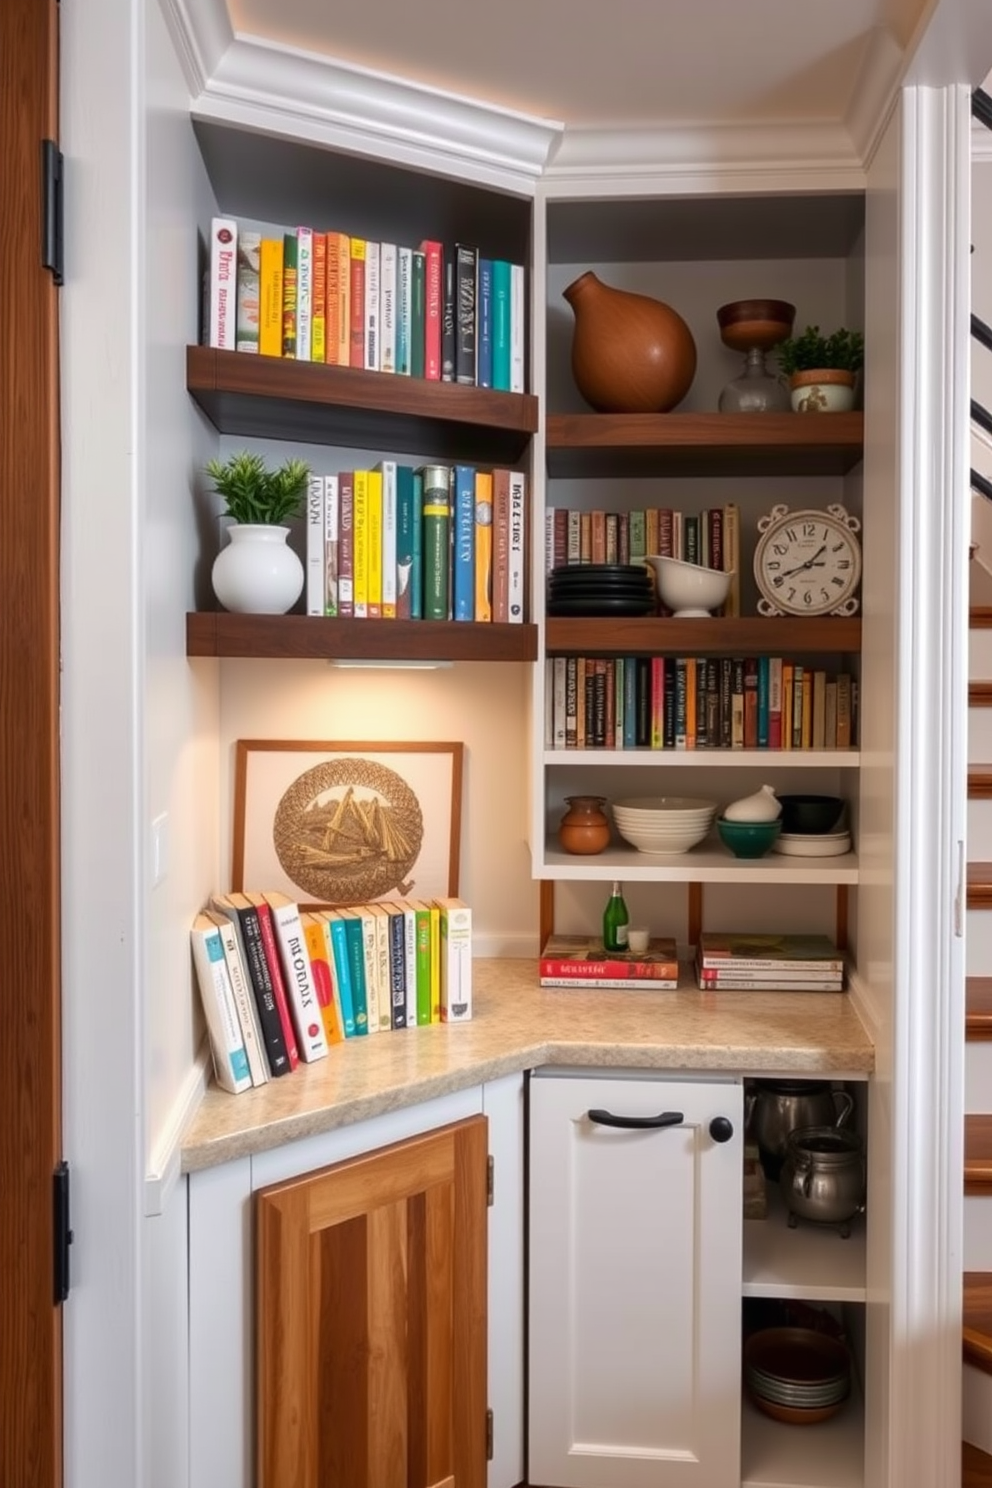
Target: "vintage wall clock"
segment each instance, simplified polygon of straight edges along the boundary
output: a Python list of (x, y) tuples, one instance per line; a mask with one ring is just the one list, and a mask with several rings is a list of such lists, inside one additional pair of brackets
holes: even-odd
[(860, 605), (856, 594), (861, 574), (860, 522), (838, 503), (823, 509), (790, 510), (786, 505), (777, 505), (758, 521), (759, 540), (755, 551), (753, 569), (759, 591), (758, 610), (762, 615), (819, 616), (831, 615), (852, 616)]

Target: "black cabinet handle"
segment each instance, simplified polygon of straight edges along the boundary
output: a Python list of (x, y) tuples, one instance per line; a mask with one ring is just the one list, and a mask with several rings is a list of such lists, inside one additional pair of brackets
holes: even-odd
[(710, 1123), (709, 1130), (712, 1139), (718, 1143), (724, 1143), (730, 1140), (734, 1134), (734, 1128), (732, 1123), (727, 1117), (714, 1117)]
[(603, 1126), (626, 1129), (654, 1129), (682, 1125), (685, 1116), (680, 1112), (662, 1112), (655, 1116), (638, 1117), (618, 1115), (604, 1109), (590, 1109), (587, 1114), (590, 1121)]

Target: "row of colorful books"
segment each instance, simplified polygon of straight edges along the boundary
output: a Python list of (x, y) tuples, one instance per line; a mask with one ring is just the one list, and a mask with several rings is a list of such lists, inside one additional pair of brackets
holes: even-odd
[(667, 656), (596, 658), (558, 656), (545, 661), (545, 747), (549, 749), (767, 749), (771, 750), (848, 749), (856, 743), (859, 696), (858, 681), (848, 673), (831, 674), (782, 657), (675, 657)]
[(384, 460), (371, 469), (312, 476), (307, 495), (306, 608), (309, 615), (380, 619), (415, 619), (521, 623), (525, 612), (526, 479), (523, 473), (504, 469), (480, 470), (466, 465), (413, 467)]
[[(702, 990), (844, 991), (846, 957), (828, 936), (816, 934), (762, 934), (701, 932), (694, 961), (697, 985)], [(645, 952), (606, 951), (601, 940), (577, 935), (551, 935), (539, 959), (539, 984), (548, 988), (674, 990), (679, 986), (679, 962), (674, 938), (652, 937)]]
[(734, 617), (740, 615), (740, 517), (738, 505), (730, 503), (692, 515), (670, 508), (650, 508), (622, 511), (552, 507), (546, 508), (545, 553), (547, 572), (566, 564), (639, 563), (648, 554), (672, 557), (735, 574), (722, 615)]
[(523, 266), (481, 256), (477, 246), (459, 243), (448, 249), (438, 240), (425, 240), (416, 248), (299, 226), (273, 238), (245, 228), (235, 219), (216, 217), (211, 222), (209, 297), (205, 340), (214, 347), (519, 392), (524, 392), (525, 279)]
[(208, 1030), (217, 1084), (234, 1095), (327, 1055), (330, 1046), (350, 1038), (430, 1024), (464, 1022), (472, 1018), (472, 916), (470, 907), (457, 898), (385, 901), (328, 911), (303, 911), (282, 892), (216, 894), (191, 928), (192, 957)]

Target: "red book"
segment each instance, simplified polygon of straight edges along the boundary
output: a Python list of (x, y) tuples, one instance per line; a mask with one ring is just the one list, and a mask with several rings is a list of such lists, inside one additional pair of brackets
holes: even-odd
[(540, 957), (539, 974), (541, 985), (599, 986), (610, 983), (645, 987), (677, 986), (679, 971), (675, 939), (667, 937), (652, 938), (645, 952), (606, 952), (600, 939), (573, 935), (554, 935), (549, 938)]
[(510, 484), (510, 472), (505, 469), (493, 469), (493, 501), (492, 524), (493, 557), (492, 568), (492, 617), (494, 622), (509, 623)]
[(353, 471), (339, 472), (338, 481), (339, 511), (338, 566), (338, 613), (341, 618), (354, 617), (354, 502)]
[(424, 240), (419, 247), (425, 258), (424, 332), (425, 336), (425, 355), (424, 376), (431, 380), (441, 380), (443, 300), (443, 245), (438, 241)]
[(296, 1069), (299, 1063), (299, 1054), (294, 1026), (289, 1006), (271, 914), (271, 908), (261, 894), (254, 893), (243, 896), (257, 909), (263, 949), (268, 967), (275, 1001), (285, 1041), (291, 1069)]

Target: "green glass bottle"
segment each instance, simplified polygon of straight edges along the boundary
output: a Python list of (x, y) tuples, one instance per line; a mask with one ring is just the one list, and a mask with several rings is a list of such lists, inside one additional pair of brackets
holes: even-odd
[(614, 881), (611, 894), (605, 909), (603, 919), (603, 943), (606, 951), (622, 951), (627, 949), (628, 937), (629, 914), (624, 900), (620, 883)]

